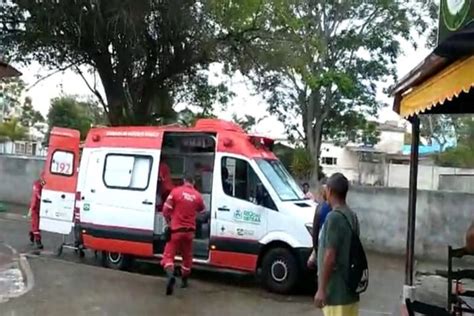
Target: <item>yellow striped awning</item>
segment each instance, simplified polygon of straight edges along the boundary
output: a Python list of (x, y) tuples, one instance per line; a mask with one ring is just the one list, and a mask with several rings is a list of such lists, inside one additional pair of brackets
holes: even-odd
[(400, 103), (400, 108), (399, 112), (402, 117), (407, 117), (424, 112), (436, 106), (443, 105), (447, 100), (451, 101), (463, 92), (468, 92), (474, 85), (474, 55), (470, 57), (457, 61), (452, 64), (424, 82), (408, 91), (402, 97)]

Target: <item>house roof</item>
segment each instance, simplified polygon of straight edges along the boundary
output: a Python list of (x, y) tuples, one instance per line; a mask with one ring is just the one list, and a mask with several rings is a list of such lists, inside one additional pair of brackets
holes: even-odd
[(22, 74), (19, 71), (7, 63), (3, 61), (0, 60), (0, 79), (3, 78), (7, 78), (20, 76)]
[(474, 113), (472, 105), (474, 101), (474, 95), (471, 89), (474, 85), (474, 80), (472, 74), (474, 70), (474, 23), (470, 23), (463, 29), (457, 32), (439, 44), (435, 50), (396, 84), (391, 90), (391, 94), (394, 98), (393, 110), (402, 116), (408, 118), (421, 113), (436, 114)]
[(396, 132), (405, 133), (405, 128), (397, 125), (392, 124), (388, 122), (384, 122), (386, 123), (379, 123), (378, 126), (378, 130), (381, 131), (389, 131)]

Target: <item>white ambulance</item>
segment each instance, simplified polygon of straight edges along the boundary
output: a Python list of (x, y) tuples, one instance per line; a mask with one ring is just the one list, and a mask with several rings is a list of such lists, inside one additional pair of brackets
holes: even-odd
[(248, 135), (238, 125), (220, 120), (203, 119), (190, 129), (173, 126), (153, 127), (117, 127), (95, 128), (90, 131), (80, 153), (80, 136), (78, 131), (55, 127), (51, 133), (45, 170), (45, 186), (43, 190), (40, 215), (40, 230), (67, 235), (75, 231), (77, 240), (84, 248), (99, 251), (108, 267), (126, 269), (133, 259), (146, 258), (160, 258), (164, 248), (163, 238), (164, 220), (157, 205), (161, 203), (159, 196), (159, 164), (167, 164), (173, 181), (177, 186), (184, 173), (194, 173), (198, 179), (196, 186), (203, 195), (209, 216), (198, 223), (194, 245), (194, 261), (196, 265), (204, 265), (212, 268), (259, 274), (266, 289), (280, 293), (288, 293), (301, 281), (308, 281), (306, 263), (311, 251), (312, 243), (311, 228), (316, 204), (305, 198), (299, 186), (271, 151), (273, 141), (267, 138)]

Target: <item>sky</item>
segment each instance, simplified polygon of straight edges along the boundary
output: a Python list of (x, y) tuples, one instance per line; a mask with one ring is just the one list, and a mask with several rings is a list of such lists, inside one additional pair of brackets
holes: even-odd
[[(93, 97), (87, 86), (81, 77), (72, 71), (66, 71), (55, 74), (37, 83), (38, 79), (54, 72), (35, 63), (27, 67), (15, 65), (22, 73), (22, 79), (26, 82), (27, 90), (25, 96), (31, 97), (34, 107), (46, 116), (52, 99), (61, 95), (75, 95), (86, 98)], [(274, 138), (285, 138), (284, 128), (282, 123), (267, 113), (266, 109), (267, 107), (266, 103), (260, 95), (256, 95), (250, 87), (251, 85), (242, 75), (238, 74), (229, 79), (230, 88), (235, 94), (235, 96), (227, 108), (227, 112), (219, 111), (215, 111), (219, 118), (226, 119), (231, 119), (232, 113), (236, 113), (241, 117), (247, 114), (255, 116), (257, 120), (263, 118), (253, 130), (254, 133), (270, 136)], [(405, 75), (428, 55), (430, 51), (424, 47), (420, 47), (415, 50), (410, 44), (406, 43), (402, 45), (404, 53), (399, 58), (397, 62), (397, 70), (400, 79)], [(379, 101), (389, 105), (380, 109), (378, 120), (382, 122), (389, 120), (399, 120), (400, 118), (397, 114), (392, 111), (391, 107), (393, 100), (381, 92), (378, 96)], [(86, 75), (89, 82), (93, 83), (94, 80), (92, 75)], [(211, 72), (219, 72), (218, 67), (214, 67)], [(212, 84), (213, 77), (211, 74), (210, 81)]]

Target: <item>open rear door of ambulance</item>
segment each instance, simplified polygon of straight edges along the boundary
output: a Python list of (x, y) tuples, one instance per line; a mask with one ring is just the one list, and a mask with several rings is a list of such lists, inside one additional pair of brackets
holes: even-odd
[(42, 191), (40, 213), (40, 230), (63, 234), (66, 235), (70, 233), (73, 226), (73, 221), (75, 202), (75, 198), (78, 174), (80, 134), (77, 130), (56, 127), (51, 130), (48, 150), (48, 154), (44, 170), (44, 176), (45, 184)]

